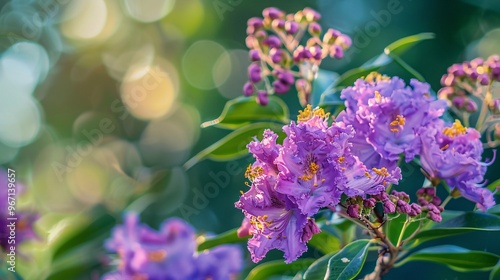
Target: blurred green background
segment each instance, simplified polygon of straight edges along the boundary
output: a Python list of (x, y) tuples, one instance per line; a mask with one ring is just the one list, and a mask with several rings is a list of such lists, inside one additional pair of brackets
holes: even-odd
[[(41, 240), (27, 243), (20, 249), (27, 257), (18, 263), (20, 273), (27, 279), (45, 279), (56, 272), (72, 273), (70, 278), (54, 275), (52, 279), (89, 279), (97, 277), (109, 262), (101, 245), (115, 222), (120, 222), (122, 210), (140, 211), (144, 222), (156, 227), (167, 217), (178, 216), (192, 223), (200, 232), (220, 233), (238, 226), (243, 216), (232, 204), (239, 198), (239, 189), (245, 189), (243, 173), (251, 158), (228, 162), (204, 161), (185, 172), (182, 166), (189, 158), (227, 134), (225, 130), (214, 128), (199, 129), (201, 122), (216, 118), (227, 100), (241, 95), (249, 63), (245, 44), (246, 19), (260, 15), (264, 7), (275, 6), (291, 13), (308, 6), (317, 9), (322, 15), (322, 28), (333, 27), (353, 37), (353, 46), (342, 60), (328, 60), (321, 64), (323, 68), (342, 73), (381, 53), (386, 45), (402, 37), (422, 32), (434, 32), (437, 38), (422, 43), (404, 55), (404, 59), (424, 76), (436, 92), (439, 88), (439, 80), (450, 64), (500, 52), (500, 1), (415, 1), (407, 0), (373, 1), (351, 0), (281, 1), (207, 0), (13, 0), (0, 2), (0, 165), (14, 167), (28, 190), (20, 199), (21, 207), (39, 212), (42, 216), (35, 225)], [(424, 272), (427, 279), (483, 279), (488, 273), (461, 274), (437, 265), (415, 263), (392, 270), (387, 279), (421, 279)], [(447, 243), (499, 253), (498, 233), (479, 233), (452, 238)], [(76, 249), (63, 247), (68, 238), (89, 227)], [(294, 92), (284, 95), (293, 115), (300, 107)], [(409, 78), (408, 74), (396, 66), (385, 67), (382, 73)], [(472, 209), (473, 205), (464, 199), (450, 202), (451, 209)], [(421, 186), (408, 179), (402, 186), (415, 189)], [(500, 166), (497, 161), (489, 170), (489, 175)], [(54, 252), (60, 252), (61, 259), (53, 257)], [(280, 253), (272, 253), (269, 258), (280, 257)], [(411, 172), (415, 176), (420, 172), (414, 168)], [(491, 157), (491, 150), (484, 154)]]

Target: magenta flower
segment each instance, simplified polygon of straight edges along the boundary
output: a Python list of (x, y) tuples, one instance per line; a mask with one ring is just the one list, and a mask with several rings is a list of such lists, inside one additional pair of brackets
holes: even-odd
[(397, 77), (389, 78), (373, 72), (364, 79), (358, 79), (354, 86), (344, 89), (341, 94), (341, 98), (345, 99), (346, 110), (339, 115), (337, 119), (353, 126), (357, 132), (358, 140), (363, 139), (371, 146), (372, 150), (365, 144), (361, 142), (360, 149), (354, 146), (353, 151), (362, 160), (364, 164), (370, 167), (381, 167), (376, 164), (391, 165), (383, 161), (396, 162), (401, 154), (405, 155), (406, 161), (411, 161), (420, 150), (420, 142), (416, 133), (420, 128), (428, 125), (441, 116), (446, 107), (445, 102), (436, 100), (430, 95), (430, 85), (411, 79), (410, 86), (406, 86), (403, 80)]
[(278, 168), (274, 162), (278, 156), (281, 145), (276, 144), (277, 135), (266, 129), (263, 141), (254, 141), (248, 145), (250, 152), (254, 154), (256, 162), (247, 169), (246, 176), (252, 183), (250, 190), (242, 195), (239, 201), (235, 203), (236, 207), (242, 210), (249, 223), (244, 223), (241, 230), (242, 234), (253, 234), (247, 245), (253, 261), (257, 262), (263, 259), (269, 250), (276, 249), (283, 251), (287, 263), (294, 261), (307, 250), (306, 242), (319, 230), (312, 219), (301, 213), (297, 206), (284, 194), (277, 192), (274, 188), (277, 182)]
[(352, 127), (345, 127), (341, 122), (329, 126), (327, 122), (328, 115), (319, 110), (312, 111), (310, 105), (299, 116), (298, 124), (294, 122), (283, 128), (287, 135), (279, 155), (275, 162), (280, 172), (275, 191), (288, 195), (293, 202), (297, 204), (302, 213), (308, 216), (312, 216), (322, 207), (338, 204), (341, 194), (339, 187), (344, 181), (342, 165), (349, 151), (349, 140), (354, 134)]
[[(38, 218), (37, 214), (29, 212), (19, 211), (16, 207), (16, 210), (11, 212), (8, 209), (9, 204), (8, 195), (9, 184), (7, 172), (3, 169), (0, 169), (0, 220), (1, 218), (0, 227), (0, 245), (4, 250), (9, 251), (10, 246), (15, 244), (16, 246), (27, 240), (32, 240), (38, 238), (33, 228), (33, 224)], [(15, 199), (18, 199), (20, 194), (24, 193), (24, 186), (18, 183), (18, 178), (16, 178), (15, 191), (16, 189)], [(8, 226), (12, 223), (15, 223), (15, 239), (11, 238), (11, 230)], [(16, 220), (8, 220), (8, 218), (12, 218)], [(13, 239), (16, 243), (12, 243)]]
[(422, 149), (420, 157), (421, 164), (427, 175), (433, 181), (443, 179), (453, 189), (457, 188), (464, 197), (476, 203), (480, 209), (485, 210), (495, 204), (493, 195), (488, 189), (482, 188), (487, 165), (491, 164), (493, 160), (488, 163), (480, 161), (483, 150), (479, 132), (472, 128), (464, 128), (458, 119), (451, 125), (439, 120), (433, 123), (433, 125), (425, 128), (421, 128), (419, 132), (422, 145)]
[[(197, 255), (194, 229), (182, 220), (175, 218), (168, 219), (161, 226), (158, 232), (140, 223), (137, 214), (126, 214), (125, 219), (125, 224), (118, 226), (114, 229), (112, 238), (106, 241), (105, 246), (109, 251), (118, 253), (120, 260), (118, 270), (104, 275), (103, 280), (126, 279), (177, 280), (192, 279), (196, 280), (213, 279), (224, 280), (229, 279), (242, 269), (242, 253), (240, 248), (235, 246), (220, 246)], [(229, 260), (216, 266), (213, 260), (218, 258)]]

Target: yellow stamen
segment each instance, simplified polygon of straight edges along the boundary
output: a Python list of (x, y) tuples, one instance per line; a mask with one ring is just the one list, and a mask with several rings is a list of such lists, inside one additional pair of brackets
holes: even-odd
[(464, 127), (458, 119), (456, 119), (452, 126), (443, 129), (443, 134), (451, 138), (453, 138), (455, 137), (466, 133), (467, 129), (468, 128)]
[(402, 128), (405, 124), (405, 118), (401, 115), (397, 115), (395, 119), (390, 123), (390, 131), (393, 132), (399, 132), (399, 128), (397, 127), (401, 127)]
[(443, 151), (447, 149), (448, 147), (449, 149), (449, 144), (447, 144), (441, 148), (439, 148)]
[(317, 116), (323, 119), (328, 118), (330, 114), (331, 113), (325, 113), (323, 109), (318, 107), (312, 109), (312, 107), (309, 103), (304, 110), (299, 110), (299, 114), (297, 118), (298, 123), (299, 122), (303, 122), (307, 121), (311, 119), (315, 116)]
[(382, 97), (379, 91), (375, 91), (374, 93), (375, 95), (375, 99), (377, 103), (380, 103), (382, 101)]
[(263, 174), (263, 168), (260, 166), (252, 167), (251, 163), (247, 168), (245, 172), (245, 177), (252, 181)]
[(364, 79), (366, 81), (372, 83), (374, 83), (378, 81), (386, 81), (391, 79), (387, 76), (381, 75), (380, 73), (376, 72), (371, 72), (371, 73), (367, 75)]
[(372, 168), (372, 169), (377, 175), (386, 177), (390, 175), (389, 174), (386, 168), (384, 167), (383, 167), (379, 169), (375, 168)]
[(337, 161), (340, 163), (343, 163), (345, 161), (345, 157), (344, 156), (340, 156), (342, 157), (339, 157)]
[(148, 253), (148, 260), (152, 261), (153, 262), (160, 262), (166, 259), (167, 255), (167, 252), (164, 250), (156, 250), (158, 251), (153, 251)]
[(371, 176), (366, 170), (364, 174), (364, 175), (369, 178), (371, 178)]

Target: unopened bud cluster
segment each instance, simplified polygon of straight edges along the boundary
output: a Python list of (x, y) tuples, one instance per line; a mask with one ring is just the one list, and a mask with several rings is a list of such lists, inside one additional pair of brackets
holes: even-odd
[(353, 218), (359, 218), (362, 216), (370, 216), (377, 202), (382, 203), (384, 214), (391, 214), (395, 213), (402, 214), (406, 214), (412, 217), (419, 215), (422, 211), (421, 207), (414, 203), (410, 203), (410, 196), (404, 192), (392, 191), (391, 195), (386, 193), (386, 191), (368, 198), (355, 197), (348, 199), (347, 214)]
[[(312, 89), (311, 84), (317, 73), (318, 67), (323, 59), (328, 56), (339, 59), (343, 57), (345, 50), (351, 46), (351, 39), (346, 35), (334, 29), (329, 29), (322, 35), (322, 29), (318, 22), (321, 17), (319, 13), (310, 8), (306, 8), (294, 14), (288, 14), (276, 8), (263, 9), (263, 18), (251, 17), (248, 21), (246, 44), (249, 49), (249, 57), (252, 62), (248, 69), (248, 76), (249, 80), (244, 86), (243, 90), (246, 97), (257, 93), (257, 102), (262, 105), (267, 105), (269, 94), (286, 94), (294, 84), (299, 94), (300, 101), (303, 105), (307, 104)], [(306, 41), (305, 45), (301, 45), (301, 41)]]
[(418, 202), (422, 208), (422, 212), (423, 211), (427, 213), (427, 217), (433, 221), (438, 222), (442, 222), (441, 212), (445, 211), (441, 205), (441, 199), (436, 195), (435, 188), (431, 187), (426, 187), (418, 190), (416, 194), (417, 194)]

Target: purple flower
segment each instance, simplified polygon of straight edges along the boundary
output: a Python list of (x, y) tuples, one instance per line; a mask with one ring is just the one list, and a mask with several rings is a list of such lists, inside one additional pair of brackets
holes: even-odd
[[(8, 210), (9, 204), (9, 188), (9, 178), (7, 172), (0, 168), (0, 217), (1, 221), (0, 226), (0, 247), (9, 252), (9, 247), (13, 244), (11, 240), (15, 240), (16, 246), (23, 242), (23, 241), (37, 239), (37, 236), (33, 228), (33, 223), (38, 219), (38, 215), (34, 213), (20, 211), (16, 208), (15, 214)], [(18, 179), (16, 176), (15, 191), (15, 196), (16, 200), (20, 194), (24, 191), (24, 186), (18, 183)], [(15, 222), (15, 239), (12, 239), (10, 226), (8, 226)], [(14, 220), (7, 220), (11, 218)]]
[(251, 229), (246, 229), (247, 225), (243, 224), (244, 231), (254, 235), (247, 244), (253, 261), (257, 262), (264, 258), (268, 251), (272, 249), (278, 249), (285, 252), (285, 258), (287, 263), (291, 262), (296, 259), (307, 250), (306, 242), (318, 231), (313, 219), (310, 219), (299, 210), (297, 206), (284, 194), (277, 192), (274, 188), (277, 179), (278, 167), (274, 163), (282, 146), (276, 143), (277, 135), (270, 130), (266, 130), (262, 141), (251, 142), (248, 146), (250, 152), (254, 155), (256, 162), (248, 168), (245, 175), (252, 183), (250, 190), (243, 194), (235, 206), (242, 210), (251, 225)]
[[(359, 150), (355, 144), (353, 149), (354, 153), (359, 156), (361, 160), (370, 159), (365, 164), (371, 167), (381, 167), (373, 165), (382, 160), (393, 162), (398, 160), (400, 154), (404, 154), (406, 161), (411, 161), (420, 150), (420, 142), (416, 131), (428, 125), (441, 116), (446, 107), (445, 101), (437, 101), (430, 94), (430, 85), (411, 79), (410, 86), (406, 86), (403, 80), (397, 77), (389, 78), (373, 72), (364, 79), (358, 79), (354, 85), (343, 90), (340, 97), (345, 100), (346, 110), (339, 115), (337, 119), (353, 126), (356, 130), (359, 141), (363, 140), (372, 147), (372, 151), (368, 145), (362, 143)], [(362, 151), (363, 155), (356, 152)]]
[[(109, 251), (118, 253), (120, 260), (120, 264), (117, 271), (108, 274), (103, 277), (104, 280), (119, 279), (139, 279), (162, 280), (206, 279), (210, 277), (214, 279), (230, 279), (230, 276), (241, 271), (241, 251), (238, 247), (230, 246), (220, 246), (200, 254), (196, 253), (195, 233), (193, 228), (182, 220), (175, 218), (168, 219), (161, 226), (158, 232), (140, 223), (137, 214), (126, 214), (125, 219), (125, 224), (117, 226), (114, 230), (111, 238), (106, 241), (105, 246)], [(231, 259), (214, 267), (214, 258)]]
[(495, 204), (493, 195), (489, 190), (482, 188), (486, 167), (491, 164), (493, 160), (487, 163), (481, 161), (481, 157), (483, 150), (479, 132), (472, 128), (464, 128), (458, 119), (452, 125), (446, 124), (440, 120), (433, 123), (433, 125), (425, 128), (421, 128), (419, 132), (422, 145), (420, 160), (423, 168), (430, 180), (443, 179), (453, 189), (457, 188), (464, 197), (476, 203), (480, 209), (485, 210)]
[(338, 186), (344, 183), (345, 177), (342, 172), (342, 165), (349, 150), (348, 140), (355, 134), (351, 127), (346, 127), (340, 124), (328, 125), (327, 120), (328, 115), (320, 109), (312, 110), (310, 104), (306, 109), (300, 114), (298, 123), (293, 122), (283, 128), (288, 137), (284, 141), (278, 157), (275, 162), (280, 172), (276, 188), (278, 192), (288, 195), (293, 202), (297, 203), (303, 214), (310, 216), (314, 214), (322, 207), (338, 204), (341, 195)]

